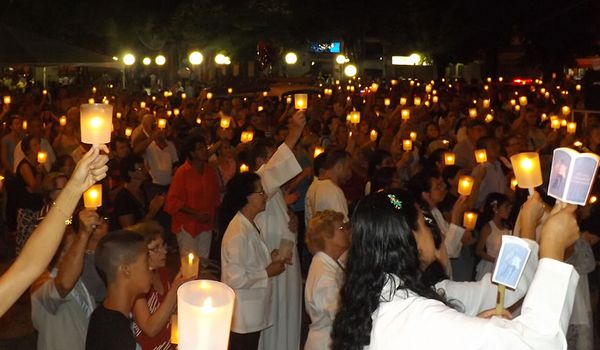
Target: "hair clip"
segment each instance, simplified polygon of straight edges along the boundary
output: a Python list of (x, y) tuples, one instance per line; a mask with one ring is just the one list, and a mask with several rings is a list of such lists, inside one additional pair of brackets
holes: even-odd
[(432, 223), (433, 225), (433, 219), (429, 217), (425, 216), (424, 217), (424, 221), (425, 219), (426, 223), (431, 225)]
[(398, 200), (396, 196), (393, 194), (388, 194), (387, 197), (389, 198), (390, 202), (395, 208), (399, 210), (402, 209), (402, 205), (403, 205), (402, 201)]

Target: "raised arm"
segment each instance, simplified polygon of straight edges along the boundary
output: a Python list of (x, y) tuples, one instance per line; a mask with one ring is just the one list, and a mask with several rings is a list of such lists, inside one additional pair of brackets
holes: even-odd
[[(0, 315), (4, 314), (9, 307), (14, 303), (36, 278), (40, 276), (49, 263), (61, 241), (67, 222), (76, 206), (83, 192), (96, 182), (101, 180), (106, 176), (108, 156), (100, 154), (100, 147), (92, 147), (79, 162), (75, 170), (53, 206), (45, 218), (33, 232), (24, 247), (21, 253), (5, 274), (0, 277)], [(106, 146), (101, 147), (108, 153)]]

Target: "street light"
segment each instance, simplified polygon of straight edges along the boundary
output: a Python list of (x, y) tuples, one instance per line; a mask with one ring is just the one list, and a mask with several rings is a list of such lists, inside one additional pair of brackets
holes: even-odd
[(150, 57), (144, 57), (142, 61), (143, 64), (147, 66), (151, 64), (152, 61)]
[(188, 58), (189, 62), (193, 65), (198, 65), (202, 63), (204, 58), (202, 54), (198, 51), (194, 51), (190, 53)]
[(166, 63), (166, 59), (165, 56), (161, 55), (157, 55), (155, 58), (155, 63), (160, 66), (164, 65)]
[(290, 65), (297, 63), (298, 58), (296, 54), (293, 52), (288, 52), (285, 56), (285, 62)]
[(123, 63), (126, 65), (130, 66), (134, 64), (136, 59), (134, 55), (130, 53), (128, 53), (123, 56)]
[(227, 65), (231, 63), (230, 57), (226, 56), (223, 54), (220, 53), (215, 56), (215, 63), (221, 65)]
[(357, 74), (357, 70), (358, 71), (356, 66), (352, 64), (350, 64), (346, 66), (344, 70), (344, 74), (348, 77), (353, 77)]
[(336, 59), (336, 63), (341, 64), (339, 65), (346, 63), (346, 57), (342, 54), (338, 55), (337, 54), (335, 61)]

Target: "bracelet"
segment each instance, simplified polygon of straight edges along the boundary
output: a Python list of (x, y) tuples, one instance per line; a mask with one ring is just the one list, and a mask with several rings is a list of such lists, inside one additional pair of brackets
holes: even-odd
[(64, 220), (65, 225), (71, 225), (73, 221), (73, 216), (68, 214), (61, 209), (56, 203), (57, 202), (53, 202), (52, 204), (54, 208), (56, 208), (57, 211), (65, 217), (67, 217), (68, 218)]

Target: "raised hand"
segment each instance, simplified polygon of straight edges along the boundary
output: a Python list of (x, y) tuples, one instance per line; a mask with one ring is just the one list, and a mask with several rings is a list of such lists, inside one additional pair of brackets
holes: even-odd
[(108, 166), (107, 167), (108, 157), (106, 154), (100, 154), (100, 149), (108, 153), (109, 151), (107, 145), (101, 145), (99, 146), (95, 145), (86, 153), (78, 163), (69, 181), (73, 184), (74, 187), (82, 193), (88, 189), (92, 185), (106, 177)]

